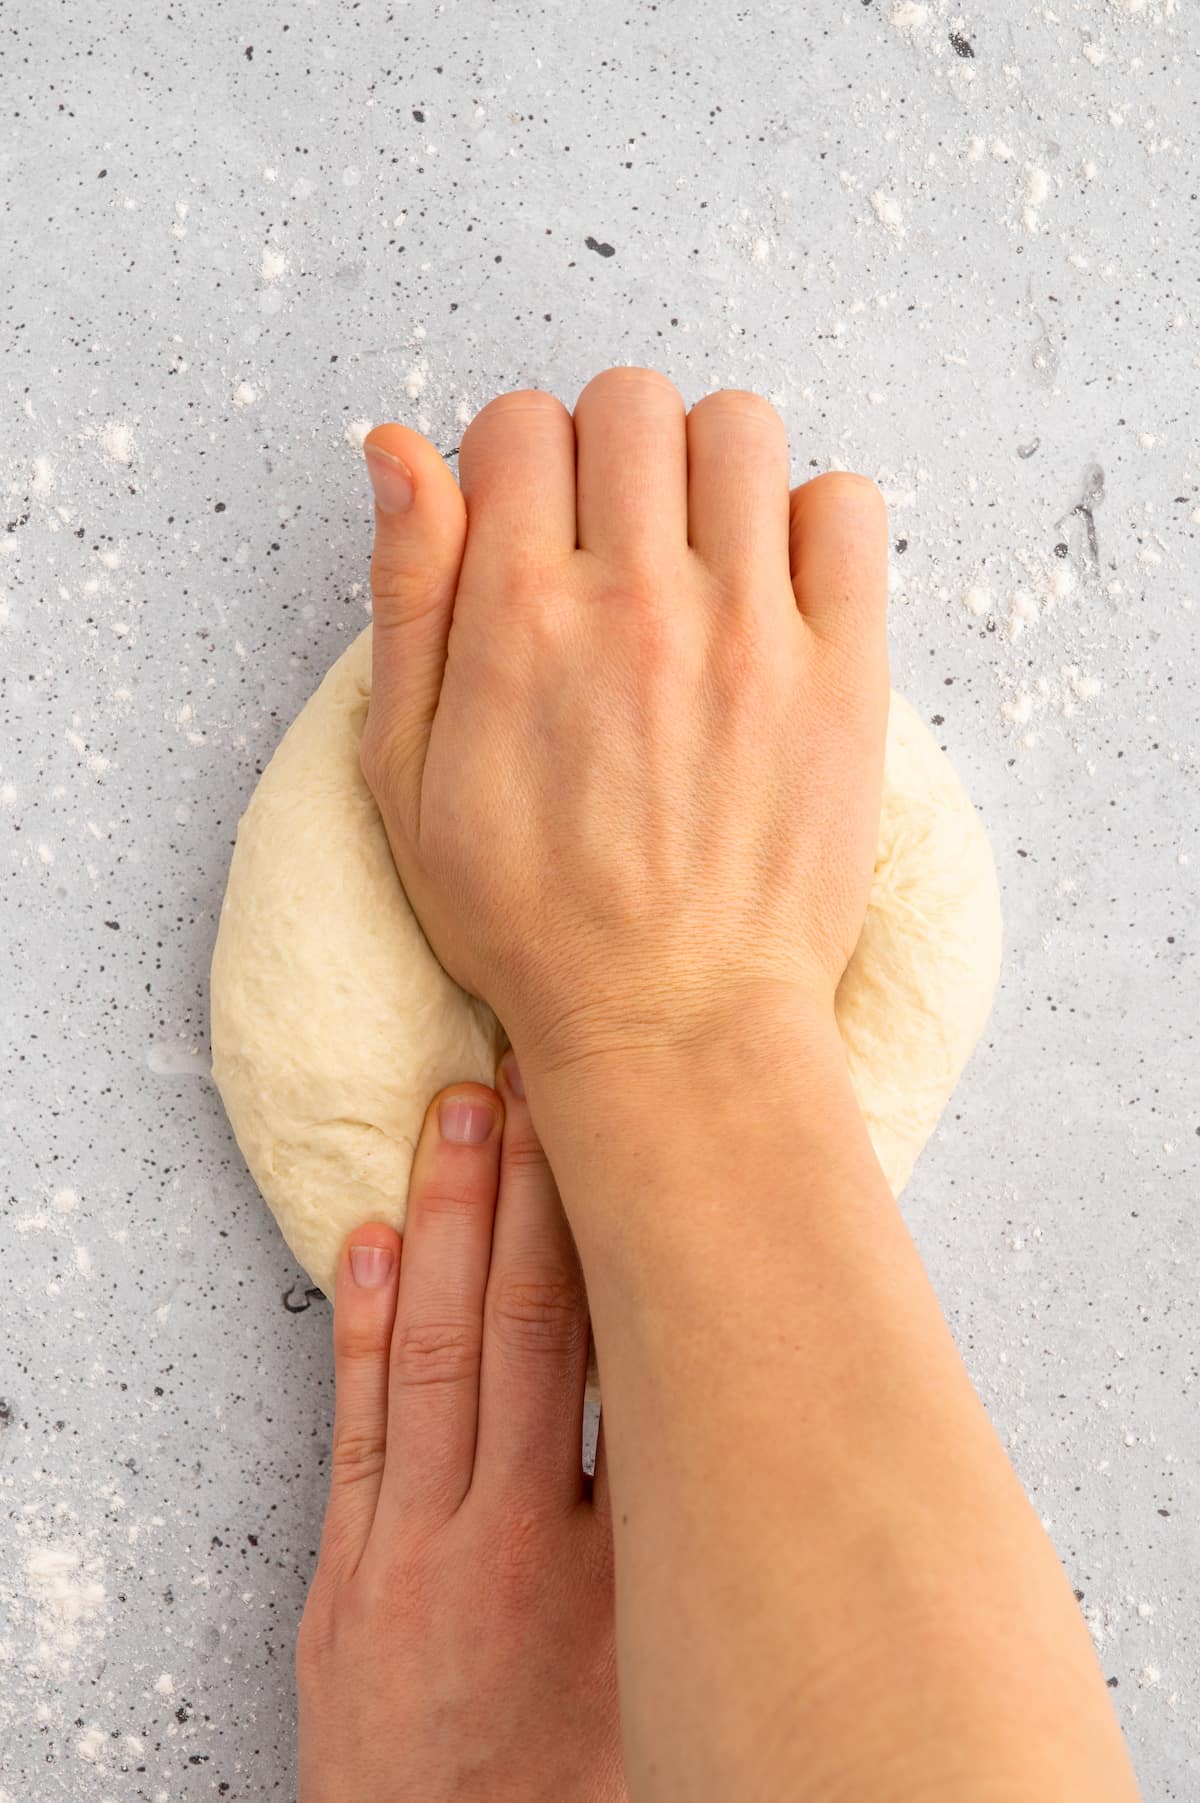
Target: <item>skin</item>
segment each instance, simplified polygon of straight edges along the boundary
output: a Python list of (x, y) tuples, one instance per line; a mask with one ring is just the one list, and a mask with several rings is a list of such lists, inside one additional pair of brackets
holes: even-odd
[[(692, 407), (655, 371), (620, 368), (590, 381), (572, 413), (545, 393), (502, 395), (471, 421), (454, 478), (427, 440), (397, 424), (376, 428), (365, 445), (376, 493), (373, 695), (361, 754), (404, 883), (440, 961), (505, 1023), (528, 1101), (502, 1075), (498, 1093), (547, 1192), (537, 1210), (500, 1195), (486, 1278), (487, 1184), (435, 1208), (446, 1147), (422, 1142), (396, 1304), (339, 1280), (338, 1420), (369, 1390), (370, 1431), (336, 1430), (330, 1518), (300, 1643), (301, 1802), (619, 1796), (605, 1559), (611, 1515), (621, 1753), (632, 1799), (901, 1803), (1131, 1803), (1137, 1789), (1090, 1643), (1061, 1567), (975, 1394), (869, 1142), (835, 1028), (834, 994), (861, 927), (872, 872), (887, 708), (885, 507), (872, 483), (837, 473), (790, 491), (783, 422), (759, 396), (721, 390)], [(583, 1273), (602, 1375), (606, 1453), (592, 1497), (578, 1487)], [(520, 1298), (525, 1361), (503, 1351), (508, 1296)], [(506, 1214), (529, 1221), (515, 1285)], [(515, 1535), (527, 1588), (510, 1585)]]

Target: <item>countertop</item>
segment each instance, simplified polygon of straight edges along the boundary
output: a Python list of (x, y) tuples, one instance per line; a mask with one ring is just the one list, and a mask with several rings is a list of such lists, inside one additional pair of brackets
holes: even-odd
[(3, 1803), (292, 1797), (292, 1643), (321, 1525), (332, 1405), (328, 1304), (310, 1294), (242, 1164), (207, 1071), (207, 972), (238, 815), (284, 727), (367, 615), (370, 503), (358, 447), (370, 423), (399, 417), (452, 456), (465, 421), (499, 390), (545, 386), (568, 403), (608, 363), (655, 364), (692, 400), (718, 385), (761, 390), (788, 423), (795, 479), (837, 464), (872, 474), (891, 502), (893, 679), (936, 731), (987, 821), (1004, 890), (1005, 970), (989, 1028), (904, 1197), (904, 1208), (976, 1383), (1072, 1578), (1150, 1800), (1200, 1796), (1200, 1410), (1197, 660), (1197, 17), (1174, 0), (996, 0), (972, 13), (888, 0), (727, 8), (253, 4), (65, 0), (14, 9), (4, 28), (4, 518), (0, 520), (0, 825), (4, 846), (4, 1311), (0, 1342), (0, 1799)]

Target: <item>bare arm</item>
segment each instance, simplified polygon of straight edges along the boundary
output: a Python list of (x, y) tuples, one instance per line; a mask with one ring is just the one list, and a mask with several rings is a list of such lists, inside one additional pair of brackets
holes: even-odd
[(491, 1004), (509, 1031), (584, 1263), (603, 1375), (615, 1519), (620, 1693), (631, 1794), (635, 1799), (938, 1799), (967, 1803), (1127, 1803), (1135, 1790), (1105, 1691), (1058, 1564), (975, 1397), (866, 1137), (834, 1028), (834, 995), (861, 928), (874, 862), (887, 709), (885, 508), (873, 484), (839, 473), (790, 489), (782, 420), (756, 395), (711, 393), (692, 407), (655, 371), (621, 369), (589, 382), (573, 410), (534, 392), (500, 396), (471, 421), (459, 451), (460, 490), (429, 444), (400, 426), (378, 428), (365, 445), (376, 482), (374, 685), (362, 754), (405, 886), (446, 970)]
[(838, 1799), (840, 1803), (952, 1798), (958, 1803), (1125, 1803), (1138, 1794), (1089, 1639), (1059, 1562), (974, 1392), (869, 1143), (830, 1023), (758, 1016), (727, 1024), (702, 1057), (589, 1074), (587, 1082), (529, 1074), (530, 1101), (580, 1246), (597, 1336), (614, 1513), (622, 1709), (630, 1795), (649, 1798)]

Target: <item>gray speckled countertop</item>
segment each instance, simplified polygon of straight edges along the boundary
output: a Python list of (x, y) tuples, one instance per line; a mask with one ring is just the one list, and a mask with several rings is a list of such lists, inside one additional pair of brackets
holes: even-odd
[(838, 461), (874, 474), (892, 499), (894, 679), (935, 727), (989, 822), (1006, 900), (1006, 972), (986, 1036), (904, 1203), (973, 1374), (1075, 1582), (1150, 1799), (1200, 1796), (1200, 1320), (1196, 1004), (1198, 419), (1196, 169), (1200, 33), (1187, 0), (995, 0), (971, 13), (889, 0), (721, 7), (430, 5), (62, 0), (8, 9), (3, 24), (4, 417), (0, 546), (5, 1077), (0, 1102), (6, 1182), (0, 1432), (0, 1797), (5, 1803), (291, 1797), (291, 1645), (320, 1527), (332, 1398), (327, 1304), (312, 1301), (242, 1165), (206, 1071), (207, 966), (236, 819), (282, 728), (365, 617), (370, 503), (355, 444), (368, 422), (400, 416), (451, 451), (469, 414), (502, 388), (545, 385), (566, 400), (609, 362), (655, 363), (693, 400), (714, 385), (763, 390), (789, 423), (796, 477)]

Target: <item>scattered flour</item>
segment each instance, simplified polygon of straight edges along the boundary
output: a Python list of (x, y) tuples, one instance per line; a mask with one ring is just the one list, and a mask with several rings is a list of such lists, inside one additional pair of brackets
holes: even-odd
[(288, 262), (282, 252), (268, 246), (263, 249), (259, 270), (260, 279), (265, 282), (276, 282), (287, 272)]
[(156, 1679), (154, 1687), (156, 1693), (162, 1696), (171, 1696), (174, 1692), (174, 1684), (173, 1677), (169, 1674), (163, 1673)]
[(990, 591), (984, 586), (972, 586), (965, 591), (962, 598), (963, 604), (969, 613), (976, 617), (983, 617), (989, 610), (992, 604), (992, 597)]
[(79, 1757), (86, 1762), (95, 1763), (100, 1758), (109, 1737), (99, 1727), (92, 1725), (83, 1732), (76, 1744), (76, 1750)]
[(1004, 701), (1001, 708), (1002, 716), (1013, 725), (1022, 725), (1028, 723), (1033, 714), (1033, 698), (1026, 690)]
[(25, 1568), (27, 1587), (37, 1612), (37, 1626), (41, 1644), (34, 1650), (39, 1662), (54, 1662), (64, 1671), (82, 1639), (82, 1630), (96, 1622), (107, 1598), (98, 1560), (85, 1561), (77, 1547), (46, 1546), (29, 1553)]
[(67, 1213), (75, 1211), (79, 1204), (79, 1196), (73, 1188), (65, 1187), (58, 1190), (52, 1198), (51, 1206), (59, 1213)]
[(426, 383), (426, 374), (419, 366), (414, 365), (409, 368), (404, 379), (404, 386), (407, 397), (411, 400), (417, 400), (424, 390)]
[(253, 405), (257, 398), (256, 390), (249, 382), (243, 381), (234, 390), (231, 397), (233, 406), (246, 407)]
[(878, 221), (890, 235), (898, 239), (905, 237), (906, 228), (899, 203), (881, 190), (876, 190), (869, 197), (871, 207)]
[(1152, 1688), (1158, 1685), (1161, 1679), (1161, 1672), (1159, 1668), (1151, 1664), (1145, 1664), (1139, 1672), (1137, 1680), (1139, 1688)]
[(927, 5), (918, 3), (918, 0), (902, 0), (891, 13), (891, 24), (898, 29), (910, 32), (923, 26), (928, 21), (929, 9)]
[(109, 422), (102, 429), (99, 435), (100, 448), (104, 457), (110, 461), (122, 465), (130, 465), (134, 457), (134, 446), (130, 427), (118, 422)]
[(31, 486), (34, 493), (41, 494), (49, 493), (55, 487), (55, 477), (50, 459), (44, 455), (37, 455), (33, 460)]
[(1056, 560), (1046, 568), (1042, 578), (1042, 588), (1047, 600), (1051, 602), (1064, 599), (1075, 591), (1077, 581), (1074, 572), (1066, 562)]
[(1034, 597), (1024, 590), (1018, 590), (1011, 596), (1010, 609), (1006, 625), (1007, 634), (1010, 640), (1015, 642), (1028, 627), (1037, 622), (1040, 616), (1040, 611)]
[(345, 442), (356, 449), (361, 450), (366, 436), (372, 429), (373, 422), (365, 419), (351, 420), (345, 427), (344, 436)]
[(1022, 221), (1027, 232), (1036, 233), (1040, 228), (1040, 217), (1041, 209), (1049, 195), (1051, 186), (1049, 174), (1038, 165), (1027, 164), (1023, 200)]

